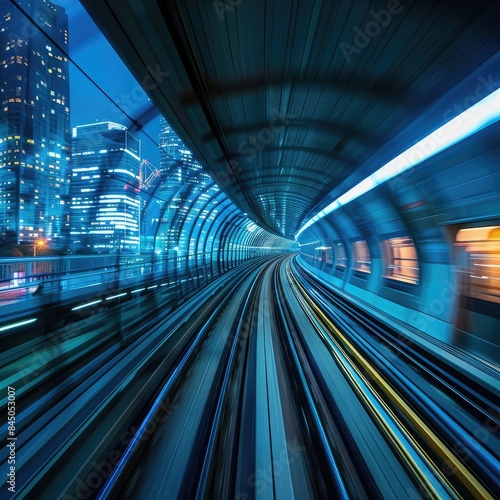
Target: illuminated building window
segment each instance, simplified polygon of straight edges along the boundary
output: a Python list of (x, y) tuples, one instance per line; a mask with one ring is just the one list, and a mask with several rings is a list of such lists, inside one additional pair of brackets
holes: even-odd
[(457, 234), (455, 245), (463, 248), (467, 254), (468, 278), (469, 281), (466, 293), (472, 297), (490, 301), (500, 303), (500, 226), (489, 226), (485, 227), (461, 229)]
[(385, 272), (384, 276), (391, 279), (412, 284), (418, 284), (419, 280), (419, 267), (417, 255), (415, 247), (411, 238), (406, 237), (400, 237), (388, 239), (383, 242), (383, 255), (385, 268)]
[(366, 241), (360, 240), (353, 242), (354, 264), (354, 269), (366, 273), (371, 273), (371, 263), (369, 250)]

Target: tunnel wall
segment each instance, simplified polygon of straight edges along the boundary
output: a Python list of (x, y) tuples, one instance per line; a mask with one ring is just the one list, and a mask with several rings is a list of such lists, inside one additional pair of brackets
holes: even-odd
[[(493, 125), (378, 187), (326, 216), (301, 234), (299, 238), (302, 262), (326, 278), (336, 287), (345, 291), (413, 327), (441, 340), (471, 349), (485, 356), (499, 358), (500, 348), (499, 281), (497, 274), (499, 249), (495, 241), (482, 242), (486, 264), (476, 264), (484, 267), (484, 290), (470, 285), (474, 279), (470, 261), (479, 256), (469, 252), (455, 240), (460, 230), (484, 227), (493, 228), (500, 225), (500, 205), (497, 200), (500, 189), (499, 147), (498, 143), (499, 125)], [(414, 243), (418, 264), (418, 282), (410, 283), (387, 277), (389, 263), (384, 256), (383, 248), (387, 239), (407, 237)], [(353, 243), (361, 240), (366, 241), (371, 261), (369, 273), (355, 269)], [(337, 259), (339, 243), (343, 244), (348, 265), (342, 267)]]
[(288, 251), (291, 241), (273, 234), (259, 227), (234, 205), (228, 197), (198, 165), (187, 165), (180, 161), (172, 159), (170, 167), (164, 171), (156, 186), (149, 195), (142, 214), (143, 226), (143, 241), (141, 246), (143, 253), (153, 253), (159, 259), (167, 259), (171, 268), (177, 273), (187, 273), (208, 278), (219, 275), (252, 258)]

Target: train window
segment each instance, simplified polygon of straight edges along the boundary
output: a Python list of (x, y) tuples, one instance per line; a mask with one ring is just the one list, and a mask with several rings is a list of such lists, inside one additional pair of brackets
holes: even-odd
[(383, 242), (383, 252), (385, 268), (385, 277), (399, 281), (414, 284), (418, 284), (419, 280), (419, 265), (416, 250), (412, 239), (408, 237), (389, 238)]
[(366, 241), (360, 240), (353, 242), (354, 262), (354, 270), (361, 271), (367, 273), (371, 273), (371, 263), (369, 250)]
[(464, 248), (467, 254), (469, 286), (468, 287), (468, 293), (470, 296), (495, 302), (500, 302), (500, 227), (496, 226), (461, 229), (457, 234), (456, 241), (456, 245)]
[(315, 250), (319, 251), (318, 258), (328, 266), (326, 267), (332, 267), (333, 256), (332, 247), (330, 246), (320, 246), (315, 248)]
[(342, 242), (338, 242), (335, 247), (335, 254), (336, 258), (335, 261), (336, 267), (345, 268), (347, 265), (347, 259), (344, 246)]

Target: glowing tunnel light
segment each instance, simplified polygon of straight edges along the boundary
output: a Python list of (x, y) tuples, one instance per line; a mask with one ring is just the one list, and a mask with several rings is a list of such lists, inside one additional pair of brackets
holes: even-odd
[(318, 213), (299, 229), (295, 236), (297, 238), (302, 232), (333, 211), (366, 193), (381, 184), (404, 172), (488, 126), (500, 119), (500, 88), (434, 131), (380, 168), (375, 172), (353, 187)]
[(1, 332), (15, 328), (29, 324), (34, 322), (37, 321), (37, 318), (32, 318), (34, 319), (30, 319), (14, 323), (4, 326), (0, 327), (0, 332)]
[(116, 298), (123, 297), (121, 296), (125, 296), (127, 295), (126, 291), (125, 293), (122, 293), (108, 297), (107, 296), (106, 300), (112, 300)]
[(79, 310), (99, 303), (102, 302), (102, 299), (98, 299), (100, 300), (97, 300), (87, 303), (77, 306), (71, 309), (73, 311)]

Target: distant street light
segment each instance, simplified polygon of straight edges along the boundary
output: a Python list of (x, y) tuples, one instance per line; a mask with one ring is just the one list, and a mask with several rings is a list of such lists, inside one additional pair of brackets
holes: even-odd
[(40, 250), (44, 248), (45, 246), (45, 241), (42, 239), (37, 239), (39, 240), (35, 240), (34, 247), (34, 254), (35, 258), (37, 254), (37, 248)]

